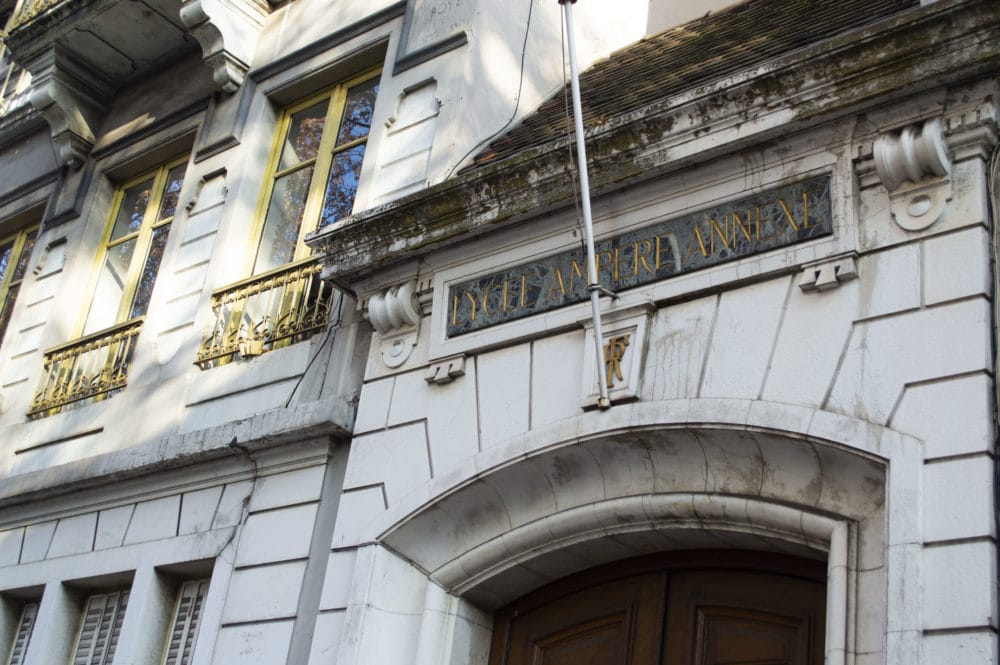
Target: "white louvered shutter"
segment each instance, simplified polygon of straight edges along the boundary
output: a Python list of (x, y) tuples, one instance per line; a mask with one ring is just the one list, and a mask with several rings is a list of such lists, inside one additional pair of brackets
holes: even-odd
[(209, 579), (184, 582), (181, 586), (163, 660), (163, 665), (189, 665), (198, 634), (202, 606), (208, 587)]
[(77, 644), (72, 661), (72, 665), (111, 665), (124, 618), (129, 593), (127, 589), (115, 592), (90, 596), (87, 602)]
[(21, 665), (24, 661), (26, 651), (29, 644), (39, 605), (36, 601), (24, 605), (21, 615), (16, 634), (7, 663), (7, 665)]

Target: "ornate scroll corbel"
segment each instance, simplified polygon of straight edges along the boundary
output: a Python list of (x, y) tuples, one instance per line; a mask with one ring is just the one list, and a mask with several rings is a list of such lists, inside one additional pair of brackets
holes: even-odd
[(269, 10), (268, 2), (259, 0), (187, 0), (182, 3), (179, 16), (200, 44), (205, 62), (212, 68), (214, 81), (223, 92), (231, 93), (236, 91), (243, 82), (249, 67), (259, 34)]
[(414, 279), (401, 285), (395, 286), (372, 296), (367, 300), (367, 318), (381, 337), (380, 354), (384, 364), (391, 368), (399, 367), (408, 359), (417, 343), (421, 313), (421, 308), (417, 296), (417, 284)]
[(79, 168), (93, 147), (97, 128), (106, 110), (104, 103), (111, 96), (111, 85), (97, 74), (75, 60), (56, 45), (40, 54), (28, 63), (26, 68), (32, 76), (30, 102), (43, 116), (49, 124), (52, 143), (56, 149), (60, 163), (75, 168)]
[(901, 130), (880, 135), (874, 144), (873, 153), (875, 168), (882, 183), (889, 192), (891, 212), (897, 224), (906, 231), (920, 231), (928, 228), (939, 219), (952, 195), (950, 175), (951, 169), (951, 157), (940, 119), (936, 118), (905, 127)]

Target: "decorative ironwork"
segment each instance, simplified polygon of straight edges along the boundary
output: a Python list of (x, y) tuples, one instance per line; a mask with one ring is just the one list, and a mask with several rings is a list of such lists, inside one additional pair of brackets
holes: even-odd
[(137, 337), (142, 327), (143, 318), (137, 318), (53, 348), (45, 352), (42, 378), (28, 411), (28, 417), (40, 417), (57, 413), (65, 406), (88, 400), (97, 401), (114, 395), (125, 387)]
[(30, 74), (12, 61), (8, 47), (4, 39), (5, 35), (3, 31), (4, 25), (10, 18), (10, 12), (0, 12), (0, 116), (27, 104), (28, 98), (28, 91), (31, 79)]
[(312, 258), (261, 274), (215, 291), (212, 298), (212, 309), (216, 316), (210, 334), (202, 341), (195, 364), (204, 369), (227, 362), (236, 356), (251, 357), (281, 346), (306, 339), (325, 327), (329, 318), (335, 288), (320, 279), (321, 265)]
[(29, 22), (38, 16), (58, 5), (63, 4), (70, 4), (62, 0), (24, 0), (15, 12), (7, 30), (11, 30), (24, 24)]

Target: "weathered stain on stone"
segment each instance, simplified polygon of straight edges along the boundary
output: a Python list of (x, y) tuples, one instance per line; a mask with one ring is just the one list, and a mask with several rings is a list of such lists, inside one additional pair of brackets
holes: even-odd
[[(721, 79), (659, 91), (659, 100), (641, 109), (631, 109), (623, 102), (623, 112), (590, 129), (587, 139), (593, 196), (767, 142), (781, 134), (841, 117), (866, 102), (912, 93), (919, 88), (967, 78), (975, 69), (1000, 64), (1000, 5), (980, 0), (912, 10), (857, 32), (842, 34), (770, 60), (766, 67), (749, 58), (739, 61), (744, 70)], [(522, 146), (511, 138), (509, 150), (492, 150), (497, 156), (447, 182), (349, 218), (314, 235), (308, 242), (323, 256), (327, 276), (344, 285), (387, 264), (407, 259), (573, 204), (574, 180), (565, 154), (572, 141), (564, 137), (546, 141), (551, 134), (544, 132), (538, 142)], [(617, 67), (617, 54), (594, 69)], [(717, 139), (709, 142), (705, 137), (707, 127)], [(910, 5), (897, 2), (891, 14)], [(795, 116), (791, 122), (784, 116), (785, 109)], [(771, 112), (782, 116), (770, 121)]]

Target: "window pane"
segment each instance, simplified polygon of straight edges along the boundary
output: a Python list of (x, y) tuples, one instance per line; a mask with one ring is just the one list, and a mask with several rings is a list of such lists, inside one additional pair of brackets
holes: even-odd
[[(24, 244), (20, 253), (15, 271), (12, 277), (14, 281), (20, 280), (24, 277), (37, 237), (37, 229), (26, 235)], [(0, 280), (2, 280), (2, 272), (0, 272)]]
[(13, 248), (13, 242), (11, 242), (0, 246), (0, 282), (2, 282), (7, 272), (11, 259)]
[(131, 310), (129, 315), (129, 319), (135, 318), (144, 315), (147, 311), (154, 285), (162, 258), (170, 225), (165, 224), (153, 230), (150, 246), (142, 273), (140, 274)]
[(291, 118), (288, 131), (286, 135), (278, 170), (282, 171), (295, 165), (315, 158), (318, 152), (324, 128), (326, 111), (328, 106), (328, 100), (324, 100), (295, 114)]
[(109, 327), (115, 323), (117, 314), (127, 279), (127, 272), (137, 240), (133, 238), (123, 243), (109, 248), (99, 277), (97, 286), (85, 328), (85, 334)]
[(165, 220), (173, 217), (175, 213), (179, 195), (183, 183), (186, 164), (175, 166), (168, 174), (157, 220)]
[(152, 178), (147, 181), (127, 189), (124, 194), (112, 232), (110, 240), (113, 240), (134, 232), (140, 228), (150, 197), (153, 182)]
[(19, 288), (17, 285), (8, 290), (3, 299), (3, 302), (0, 306), (0, 339), (1, 341), (9, 324), (14, 304)]
[(281, 177), (276, 181), (271, 197), (253, 273), (260, 273), (287, 263), (293, 259), (313, 169), (309, 167)]
[(351, 213), (358, 184), (358, 180), (365, 152), (365, 144), (360, 144), (335, 155), (327, 185), (319, 226), (321, 228)]
[(374, 105), (378, 90), (378, 78), (357, 85), (348, 91), (344, 112), (337, 139), (337, 145), (341, 145), (367, 136), (370, 130)]

